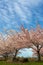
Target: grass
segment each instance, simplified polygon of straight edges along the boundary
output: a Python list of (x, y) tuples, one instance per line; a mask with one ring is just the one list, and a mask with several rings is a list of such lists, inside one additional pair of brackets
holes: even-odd
[(22, 63), (18, 63), (10, 62), (0, 61), (0, 65), (43, 65), (43, 62), (32, 62)]

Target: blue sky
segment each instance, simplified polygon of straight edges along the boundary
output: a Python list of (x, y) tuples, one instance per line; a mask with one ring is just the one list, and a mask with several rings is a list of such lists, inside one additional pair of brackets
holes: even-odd
[(25, 49), (27, 48), (24, 49), (19, 51), (20, 53), (16, 56), (23, 57), (28, 57), (26, 58), (32, 57), (36, 57), (32, 55), (34, 54), (33, 53), (31, 48), (29, 49)]
[(20, 31), (20, 29), (19, 29), (21, 25), (22, 24), (23, 24), (25, 28), (30, 29), (30, 25), (31, 26), (35, 27), (36, 26), (36, 22), (37, 20), (42, 27), (43, 27), (43, 0), (0, 0), (0, 32), (3, 32), (4, 30), (5, 29), (10, 30), (8, 29), (13, 29), (17, 31)]
[(0, 0), (0, 31), (4, 32), (3, 31), (4, 28), (9, 29), (13, 29), (17, 31), (19, 31), (19, 29), (22, 23), (24, 26), (24, 27), (30, 29), (30, 25), (31, 26), (35, 27), (36, 23), (37, 20), (41, 25), (43, 28), (43, 0)]

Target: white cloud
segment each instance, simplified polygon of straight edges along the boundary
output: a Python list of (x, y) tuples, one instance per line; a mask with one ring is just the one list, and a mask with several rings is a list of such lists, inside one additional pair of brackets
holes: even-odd
[(27, 17), (25, 15), (25, 14), (22, 10), (17, 3), (14, 4), (15, 8), (14, 6), (15, 10), (15, 11), (22, 19)]
[[(15, 24), (15, 27), (19, 27), (17, 21), (18, 21), (18, 19), (16, 19), (16, 14), (17, 14), (17, 17), (20, 17), (20, 19), (22, 21), (22, 23), (25, 23), (27, 24), (30, 23), (32, 21), (32, 16), (33, 16), (32, 8), (36, 7), (36, 6), (39, 6), (39, 3), (42, 2), (42, 0), (5, 0), (3, 1), (3, 0), (1, 0), (1, 2), (0, 2), (0, 18), (7, 23), (8, 25), (6, 26), (11, 27), (11, 25), (14, 25)], [(35, 12), (35, 10), (34, 11), (38, 18), (41, 18), (39, 17), (39, 13)], [(15, 14), (15, 13), (17, 13)], [(12, 24), (10, 25), (10, 24)], [(1, 7), (2, 6), (2, 7)], [(12, 20), (12, 21), (11, 20)], [(19, 22), (20, 22), (20, 21)], [(16, 22), (16, 23), (15, 23)]]
[(32, 7), (33, 6), (31, 5), (36, 6), (42, 1), (40, 0), (18, 0), (18, 2), (19, 2), (23, 5), (28, 5)]

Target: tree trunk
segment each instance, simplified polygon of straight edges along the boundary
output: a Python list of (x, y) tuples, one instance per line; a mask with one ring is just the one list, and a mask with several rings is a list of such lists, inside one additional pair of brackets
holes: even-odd
[(3, 57), (5, 58), (5, 62), (8, 58), (8, 53), (7, 52), (3, 54)]
[(36, 52), (38, 53), (38, 61), (41, 61), (40, 52), (41, 51)]
[(17, 49), (13, 58), (13, 61), (17, 60), (16, 59), (17, 54), (18, 50)]

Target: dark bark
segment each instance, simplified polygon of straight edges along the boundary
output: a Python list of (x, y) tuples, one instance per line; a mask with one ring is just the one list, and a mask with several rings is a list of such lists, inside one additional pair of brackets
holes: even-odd
[(38, 61), (41, 61), (40, 52), (39, 50), (38, 53)]
[(16, 60), (16, 56), (17, 56), (18, 51), (17, 49), (13, 58), (13, 62), (14, 61)]
[(37, 51), (38, 57), (38, 61), (41, 61), (40, 52), (39, 46), (37, 46)]
[(8, 53), (7, 52), (3, 54), (3, 57), (5, 58), (5, 62), (8, 58)]

